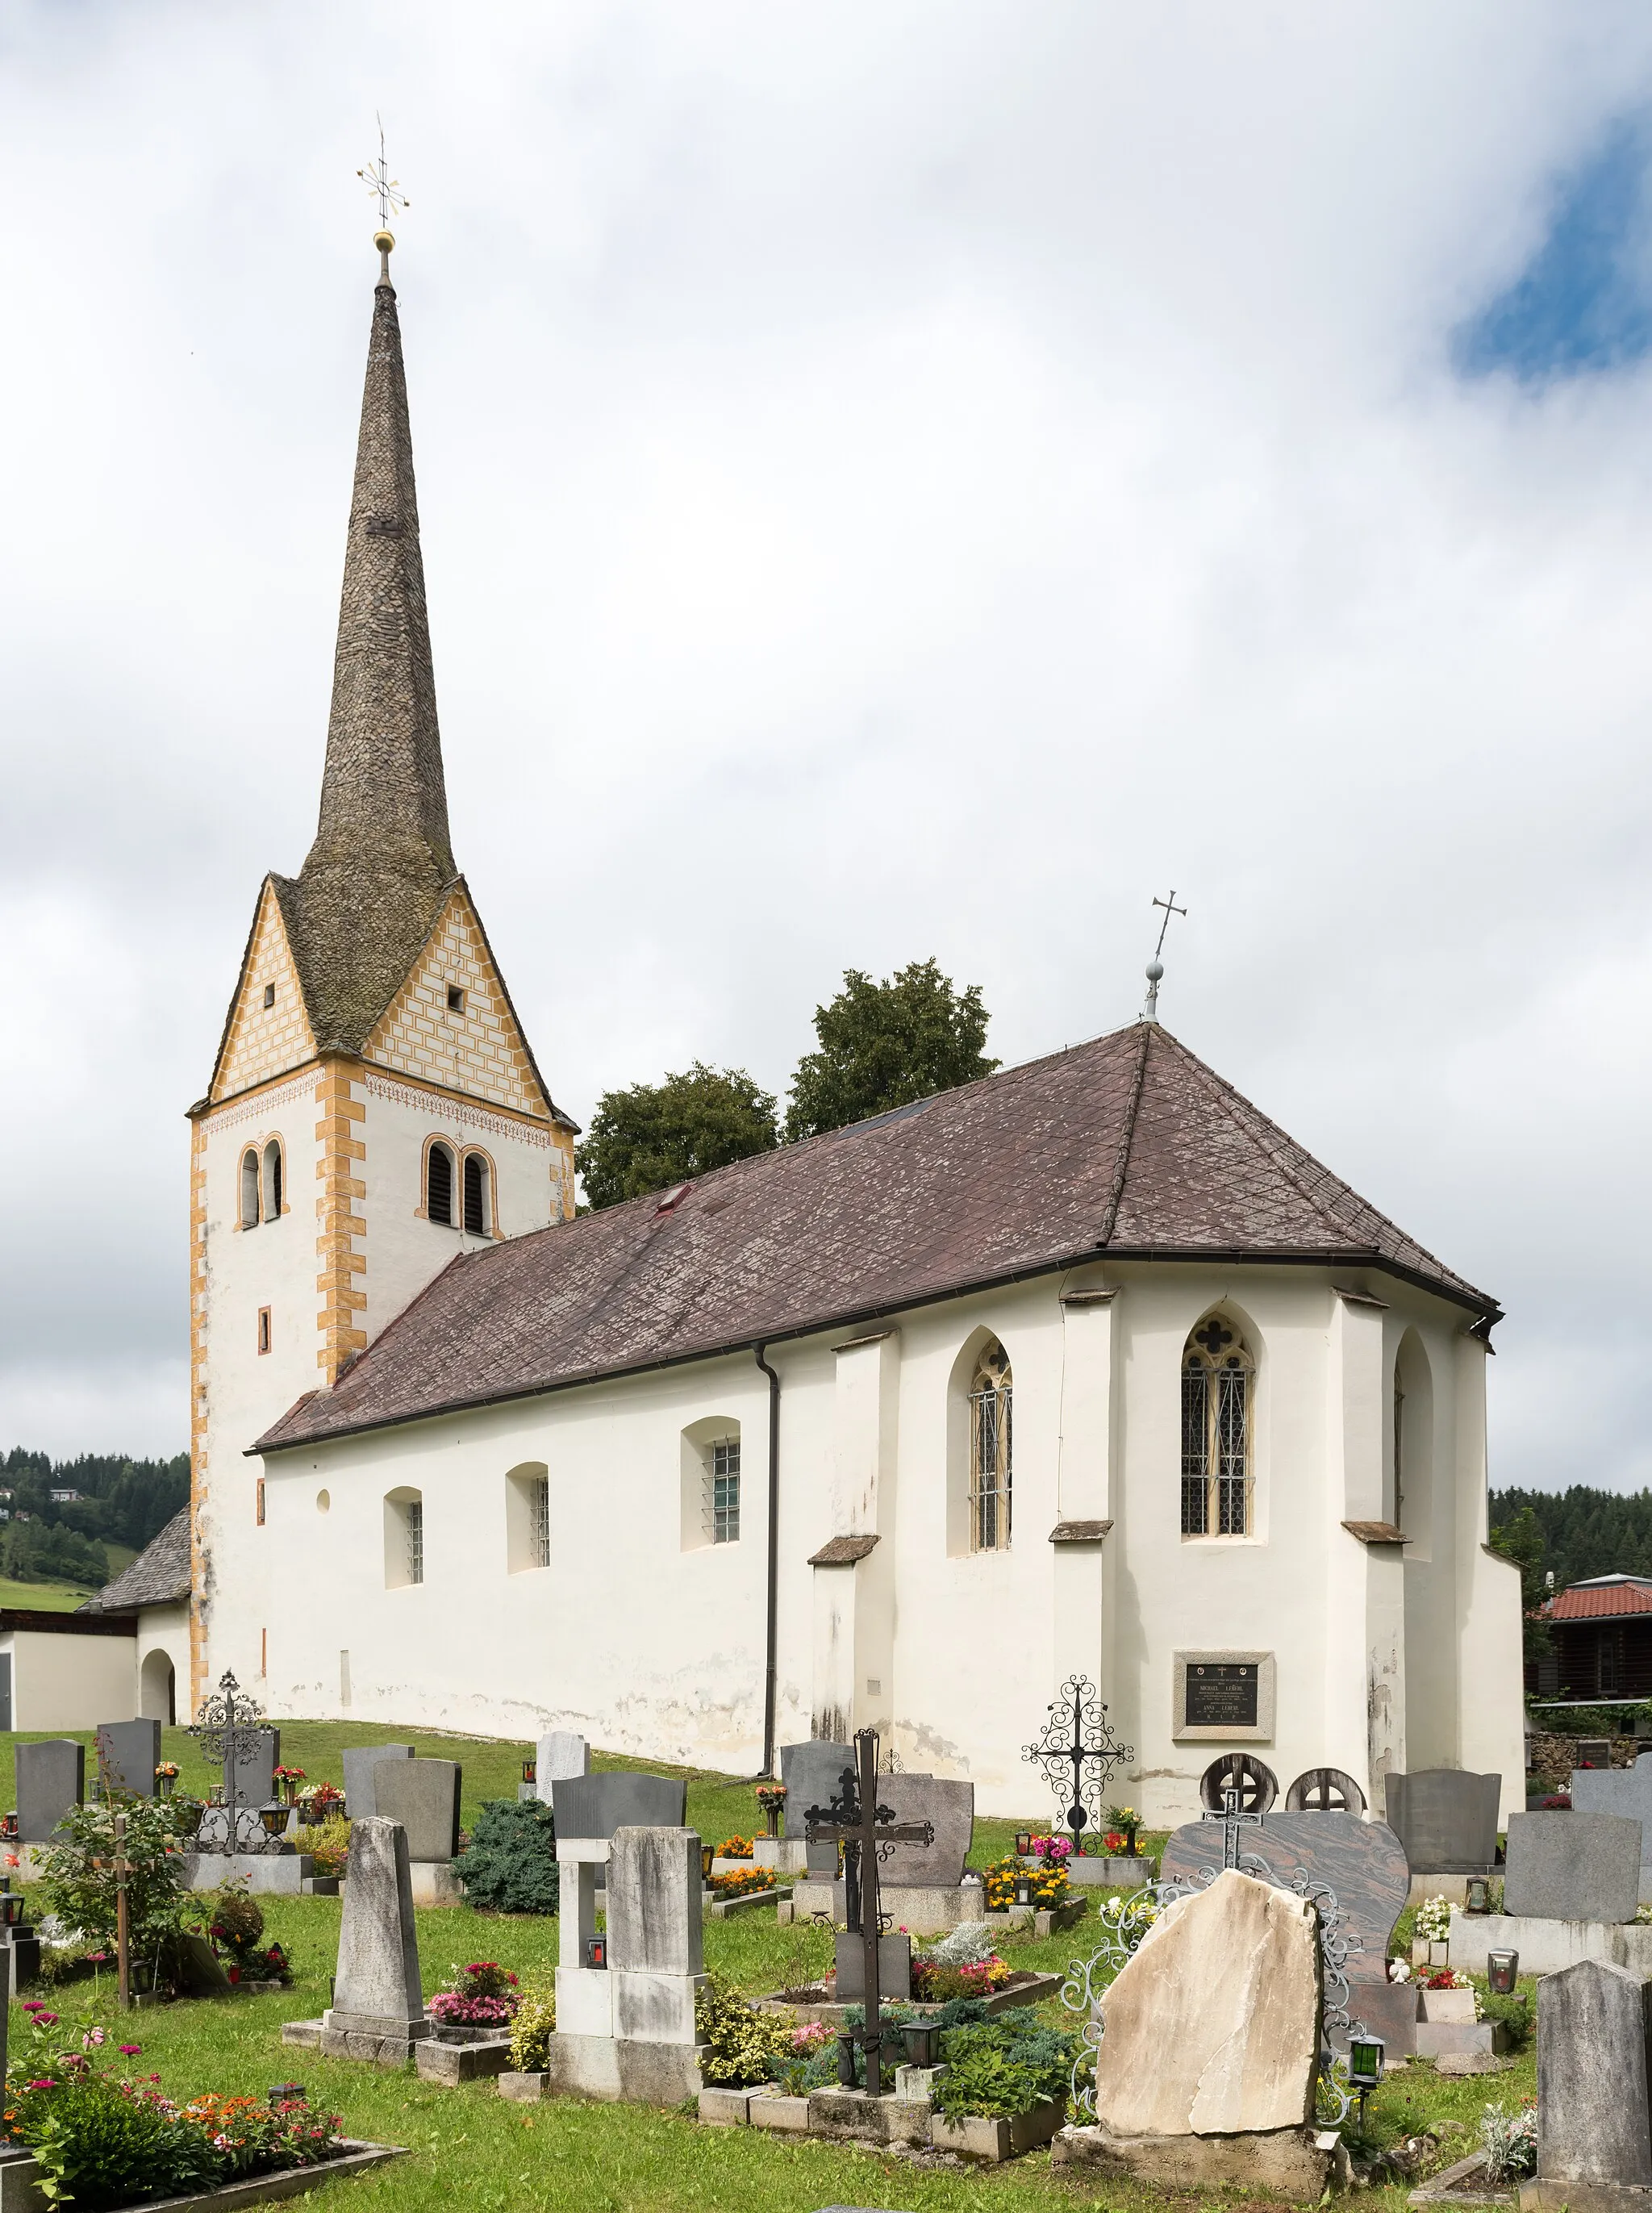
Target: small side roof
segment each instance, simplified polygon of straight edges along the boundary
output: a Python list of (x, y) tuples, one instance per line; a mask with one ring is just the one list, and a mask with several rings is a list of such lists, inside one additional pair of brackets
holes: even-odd
[(90, 1610), (106, 1613), (149, 1606), (174, 1604), (189, 1598), (191, 1588), (190, 1509), (186, 1506), (174, 1515), (122, 1574), (102, 1588)]

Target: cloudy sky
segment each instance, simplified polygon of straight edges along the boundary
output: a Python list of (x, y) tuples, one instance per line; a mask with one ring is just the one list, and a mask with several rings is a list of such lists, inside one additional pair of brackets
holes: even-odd
[(1652, 1483), (1645, 1339), (1652, 558), (1652, 13), (1631, 4), (1108, 5), (1106, 0), (716, 0), (433, 6), (0, 3), (0, 914), (9, 980), (0, 1033), (0, 1445), (170, 1452), (186, 1442), (186, 1106), (204, 1089), (261, 873), (296, 869), (312, 835), (374, 258), (374, 211), (356, 178), (381, 111), (411, 206), (397, 254), (454, 842), (559, 1102), (582, 1119), (600, 1090), (707, 1058), (782, 1088), (841, 972), (926, 957), (984, 988), (1006, 1061), (1121, 1024), (1138, 1010), (1155, 892), (1180, 893), (1161, 1011), (1175, 1032), (1413, 1234), (1508, 1306), (1492, 1377), (1496, 1480)]

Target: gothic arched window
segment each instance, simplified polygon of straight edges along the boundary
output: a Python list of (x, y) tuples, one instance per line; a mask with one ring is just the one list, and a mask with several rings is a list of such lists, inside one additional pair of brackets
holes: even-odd
[(266, 1143), (264, 1152), (264, 1214), (266, 1221), (278, 1220), (283, 1207), (283, 1165), (280, 1140), (272, 1138)]
[(260, 1176), (259, 1155), (255, 1149), (248, 1149), (243, 1155), (241, 1166), (240, 1224), (243, 1229), (259, 1225), (260, 1219)]
[(978, 1551), (1007, 1549), (1010, 1544), (1013, 1465), (1012, 1373), (1008, 1356), (997, 1340), (990, 1338), (978, 1356), (969, 1393), (971, 1417), (970, 1496), (972, 1549)]
[(1181, 1528), (1183, 1535), (1242, 1537), (1249, 1533), (1251, 1520), (1251, 1410), (1253, 1363), (1235, 1328), (1218, 1314), (1202, 1320), (1186, 1342), (1181, 1371), (1182, 1477), (1181, 1488)]
[(430, 1222), (451, 1227), (454, 1222), (454, 1156), (448, 1146), (439, 1142), (429, 1145), (426, 1161), (426, 1212)]
[(477, 1235), (488, 1235), (491, 1227), (489, 1200), (488, 1162), (484, 1155), (477, 1152), (466, 1154), (463, 1164), (463, 1226), (467, 1233)]

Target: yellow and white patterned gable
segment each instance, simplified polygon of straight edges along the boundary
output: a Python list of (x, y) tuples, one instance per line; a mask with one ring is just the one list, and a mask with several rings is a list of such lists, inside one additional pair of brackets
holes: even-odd
[[(470, 902), (462, 891), (454, 891), (411, 973), (367, 1040), (366, 1058), (380, 1066), (521, 1113), (545, 1118), (549, 1107), (534, 1077), (532, 1063)], [(460, 995), (459, 1007), (449, 1003), (454, 990)]]
[(314, 1056), (314, 1040), (280, 908), (270, 883), (262, 891), (245, 968), (210, 1094), (214, 1101), (235, 1094), (300, 1065)]

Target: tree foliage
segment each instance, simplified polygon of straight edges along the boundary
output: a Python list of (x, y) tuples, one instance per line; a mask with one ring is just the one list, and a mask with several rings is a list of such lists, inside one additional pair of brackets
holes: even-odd
[(802, 1057), (795, 1073), (784, 1128), (789, 1143), (832, 1130), (991, 1074), (1000, 1064), (983, 1053), (989, 1019), (978, 985), (958, 992), (934, 959), (912, 964), (881, 983), (852, 968), (845, 972), (842, 992), (814, 1015), (819, 1049)]
[[(130, 1456), (82, 1454), (73, 1460), (54, 1461), (45, 1454), (14, 1447), (0, 1462), (0, 1484), (12, 1491), (0, 1554), (0, 1570), (19, 1580), (67, 1580), (96, 1587), (108, 1579), (106, 1542), (122, 1543), (141, 1551), (189, 1500), (189, 1458), (185, 1453), (166, 1460), (132, 1460)], [(75, 1490), (82, 1495), (76, 1501), (53, 1501), (53, 1489)]]
[[(1581, 1580), (1615, 1572), (1652, 1576), (1652, 1491), (1620, 1494), (1576, 1484), (1559, 1493), (1515, 1489), (1491, 1492), (1490, 1503), (1493, 1544), (1521, 1565), (1523, 1594), (1529, 1606), (1545, 1595), (1544, 1574), (1552, 1570), (1557, 1590)], [(1538, 1549), (1528, 1570), (1527, 1554), (1534, 1539)]]
[(658, 1084), (641, 1084), (602, 1094), (575, 1158), (589, 1206), (597, 1210), (686, 1180), (775, 1147), (777, 1142), (776, 1100), (742, 1070), (716, 1070), (696, 1060), (687, 1070), (668, 1075)]
[(1530, 1662), (1547, 1654), (1552, 1648), (1552, 1635), (1547, 1625), (1533, 1618), (1545, 1594), (1545, 1566), (1546, 1547), (1544, 1533), (1532, 1504), (1525, 1503), (1514, 1511), (1507, 1521), (1491, 1526), (1490, 1533), (1491, 1547), (1515, 1564), (1521, 1573), (1524, 1661)]

